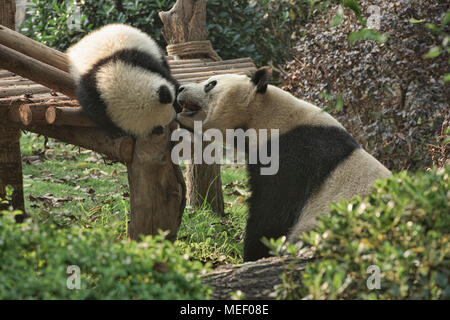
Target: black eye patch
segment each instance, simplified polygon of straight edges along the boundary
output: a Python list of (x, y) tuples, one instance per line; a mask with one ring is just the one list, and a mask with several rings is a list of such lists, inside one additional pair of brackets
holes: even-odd
[(205, 93), (208, 93), (210, 91), (216, 86), (217, 82), (215, 79), (214, 81), (212, 81), (205, 85), (204, 89)]
[(170, 90), (166, 85), (161, 85), (158, 91), (160, 103), (163, 104), (167, 104), (172, 103), (172, 98)]

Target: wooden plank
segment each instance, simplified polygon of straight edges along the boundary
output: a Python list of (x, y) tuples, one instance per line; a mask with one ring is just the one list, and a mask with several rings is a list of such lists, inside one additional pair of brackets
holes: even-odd
[(219, 61), (213, 61), (209, 62), (201, 60), (196, 61), (188, 60), (174, 60), (178, 62), (177, 63), (170, 61), (169, 62), (169, 66), (173, 69), (189, 67), (215, 66), (220, 65), (226, 65), (242, 63), (252, 63), (254, 64), (251, 58), (238, 58), (240, 59), (235, 59)]
[(175, 78), (178, 80), (188, 79), (195, 78), (207, 78), (211, 77), (215, 75), (230, 74), (230, 73), (237, 74), (242, 74), (251, 69), (232, 69), (228, 70), (221, 70), (206, 72), (191, 73), (181, 74), (177, 74)]
[(172, 75), (176, 76), (177, 74), (186, 73), (206, 72), (211, 71), (223, 70), (240, 69), (253, 68), (256, 66), (252, 63), (251, 63), (245, 62), (247, 63), (242, 63), (226, 65), (211, 66), (182, 68), (176, 69), (171, 70), (172, 74)]

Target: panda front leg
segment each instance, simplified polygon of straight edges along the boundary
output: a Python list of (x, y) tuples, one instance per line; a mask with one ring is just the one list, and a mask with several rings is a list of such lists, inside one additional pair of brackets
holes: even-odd
[(272, 228), (268, 230), (268, 223), (264, 224), (261, 219), (257, 219), (250, 217), (247, 222), (245, 237), (244, 242), (244, 261), (254, 261), (266, 257), (270, 256), (269, 252), (269, 248), (264, 245), (262, 241), (264, 237), (268, 239), (273, 238), (278, 238), (282, 236), (282, 232), (277, 232)]

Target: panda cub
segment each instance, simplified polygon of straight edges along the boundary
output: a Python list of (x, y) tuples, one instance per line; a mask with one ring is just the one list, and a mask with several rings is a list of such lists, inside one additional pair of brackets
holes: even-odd
[(175, 118), (175, 98), (178, 85), (177, 81), (171, 76), (169, 67), (162, 51), (153, 39), (136, 28), (120, 24), (112, 24), (101, 28), (87, 35), (77, 43), (68, 49), (70, 72), (75, 80), (77, 98), (87, 116), (101, 128), (112, 138), (128, 134), (135, 137), (144, 136), (159, 131)]
[(266, 69), (258, 69), (251, 78), (244, 75), (217, 75), (200, 84), (187, 84), (180, 87), (177, 99), (184, 110), (176, 116), (181, 126), (193, 130), (195, 121), (203, 121), (202, 129), (217, 128), (225, 137), (226, 129), (257, 129), (279, 129), (279, 171), (274, 175), (261, 175), (262, 164), (248, 164), (249, 182), (252, 193), (249, 199), (249, 217), (247, 223), (244, 245), (244, 261), (256, 260), (269, 255), (268, 250), (261, 241), (262, 237), (275, 238), (286, 235), (289, 241), (295, 241), (302, 233), (310, 230), (317, 225), (316, 217), (329, 212), (329, 202), (336, 202), (341, 198), (351, 199), (355, 194), (363, 196), (369, 193), (374, 180), (390, 176), (390, 171), (360, 147), (338, 121), (318, 107), (296, 98), (287, 92), (268, 84), (269, 75)]

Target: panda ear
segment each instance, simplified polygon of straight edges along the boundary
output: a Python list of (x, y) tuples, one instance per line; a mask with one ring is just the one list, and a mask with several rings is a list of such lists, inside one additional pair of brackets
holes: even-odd
[(264, 67), (259, 69), (253, 74), (251, 78), (252, 82), (256, 85), (257, 89), (256, 90), (257, 93), (265, 93), (267, 89), (271, 76), (272, 72), (271, 68), (267, 67)]

